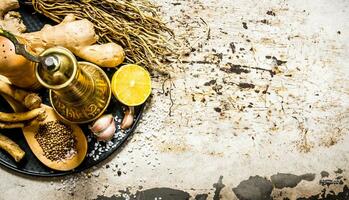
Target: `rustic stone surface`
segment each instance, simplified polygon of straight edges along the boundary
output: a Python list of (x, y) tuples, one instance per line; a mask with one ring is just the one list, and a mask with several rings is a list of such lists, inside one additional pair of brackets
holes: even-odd
[[(107, 199), (127, 199), (126, 196), (141, 195), (136, 191), (144, 191), (144, 194), (154, 197), (154, 191), (159, 192), (159, 196), (176, 194), (186, 196), (188, 192), (193, 200), (198, 193), (204, 198), (237, 199), (233, 189), (250, 177), (265, 176), (265, 182), (269, 182), (271, 176), (280, 172), (298, 175), (309, 173), (316, 173), (315, 181), (300, 181), (294, 188), (273, 189), (271, 195), (274, 199), (308, 197), (319, 194), (326, 184), (330, 184), (328, 189), (344, 195), (348, 184), (349, 148), (349, 33), (349, 2), (345, 0), (328, 1), (278, 0), (269, 2), (256, 0), (156, 0), (166, 19), (175, 30), (178, 37), (192, 46), (192, 51), (188, 57), (182, 57), (182, 63), (173, 64), (174, 68), (179, 69), (170, 81), (160, 78), (153, 78), (153, 97), (135, 134), (121, 152), (99, 166), (97, 177), (87, 173), (52, 180), (20, 176), (0, 169), (0, 199), (42, 199), (58, 199)], [(212, 185), (217, 182), (220, 176), (224, 176), (223, 183), (226, 186), (217, 193)], [(321, 171), (327, 171), (329, 175), (321, 178)], [(257, 196), (253, 194), (245, 195), (239, 190), (241, 197)], [(340, 174), (333, 172), (339, 168), (343, 170)], [(152, 188), (167, 188), (166, 191)], [(110, 168), (103, 167), (107, 162)]]

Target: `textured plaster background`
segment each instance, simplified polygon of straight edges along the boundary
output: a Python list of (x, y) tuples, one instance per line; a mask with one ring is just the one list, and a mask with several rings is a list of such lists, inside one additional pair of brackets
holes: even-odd
[[(155, 0), (164, 16), (181, 41), (193, 48), (191, 54), (171, 66), (177, 69), (171, 80), (160, 77), (153, 77), (153, 94), (142, 120), (135, 133), (123, 149), (95, 169), (77, 175), (54, 179), (45, 179), (20, 176), (4, 169), (0, 169), (0, 199), (109, 199), (127, 199), (137, 192), (161, 186), (184, 191), (193, 198), (212, 199), (260, 199), (266, 191), (265, 200), (272, 196), (276, 199), (294, 199), (319, 194), (324, 188), (327, 195), (331, 190), (335, 194), (342, 192), (349, 183), (349, 92), (349, 1), (343, 0), (269, 0)], [(277, 188), (274, 180), (270, 196), (264, 185), (270, 183), (271, 176), (278, 173), (290, 173), (280, 178), (288, 187)], [(248, 183), (248, 191), (233, 190), (245, 180), (255, 180)], [(307, 180), (298, 179), (291, 175), (302, 175), (308, 173), (316, 176)], [(264, 182), (256, 179), (256, 175), (266, 178)], [(161, 197), (165, 191), (161, 190), (156, 196)], [(327, 180), (329, 186), (321, 185)], [(223, 175), (222, 184), (217, 184)], [(173, 200), (185, 197), (174, 196)], [(296, 183), (292, 188), (289, 182)]]

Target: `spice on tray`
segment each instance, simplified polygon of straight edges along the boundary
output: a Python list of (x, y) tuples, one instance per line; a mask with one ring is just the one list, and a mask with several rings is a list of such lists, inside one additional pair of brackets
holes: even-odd
[(43, 150), (45, 158), (46, 157), (52, 161), (59, 161), (70, 158), (76, 154), (76, 144), (77, 142), (75, 136), (73, 135), (73, 131), (71, 127), (58, 121), (52, 121), (39, 126), (38, 132), (36, 133), (35, 137), (39, 144)]

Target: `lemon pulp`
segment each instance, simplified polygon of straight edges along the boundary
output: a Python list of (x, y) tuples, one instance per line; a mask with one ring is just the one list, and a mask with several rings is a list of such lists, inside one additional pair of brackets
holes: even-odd
[(149, 96), (151, 92), (151, 80), (150, 75), (148, 71), (142, 67), (134, 64), (130, 64), (123, 66), (113, 75), (111, 85), (111, 89), (114, 96), (122, 103), (128, 106), (136, 106), (141, 104), (145, 102)]

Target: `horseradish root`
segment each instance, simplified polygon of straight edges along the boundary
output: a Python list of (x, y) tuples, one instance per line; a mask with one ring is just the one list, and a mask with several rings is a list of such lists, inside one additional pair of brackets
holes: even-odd
[(19, 128), (23, 128), (25, 124), (23, 123), (0, 123), (0, 129), (10, 129)]
[(26, 28), (22, 21), (18, 12), (11, 11), (19, 8), (19, 4), (17, 0), (1, 0), (0, 3), (0, 27), (15, 34), (18, 34), (23, 32), (27, 29)]
[(27, 112), (17, 113), (8, 113), (0, 112), (0, 121), (5, 122), (18, 122), (31, 120), (35, 118), (36, 118), (40, 121), (42, 121), (46, 116), (45, 109), (43, 108), (38, 108)]
[(78, 56), (86, 60), (96, 64), (102, 67), (116, 67), (124, 61), (125, 54), (121, 46), (114, 43), (100, 44), (102, 45), (96, 44), (98, 37), (95, 32), (93, 24), (86, 19), (78, 20), (77, 21), (73, 15), (67, 15), (63, 21), (59, 24), (54, 26), (46, 25), (40, 31), (36, 32), (22, 34), (21, 36), (28, 41), (28, 46), (36, 51), (37, 53), (41, 53), (45, 49), (56, 46), (62, 46), (68, 49)]
[(26, 95), (24, 99), (24, 103), (25, 107), (26, 107), (30, 110), (34, 110), (33, 109), (39, 108), (42, 102), (41, 98), (39, 98), (41, 97), (37, 95), (39, 94), (34, 93), (30, 93)]
[(25, 153), (17, 144), (7, 137), (1, 134), (0, 135), (0, 149), (2, 149), (9, 153), (15, 160), (17, 162), (18, 162), (24, 157)]
[(0, 93), (5, 94), (11, 97), (24, 105), (24, 106), (30, 110), (32, 110), (40, 107), (40, 106), (42, 102), (41, 98), (36, 94), (35, 93), (31, 93), (15, 87), (5, 82), (0, 80)]

